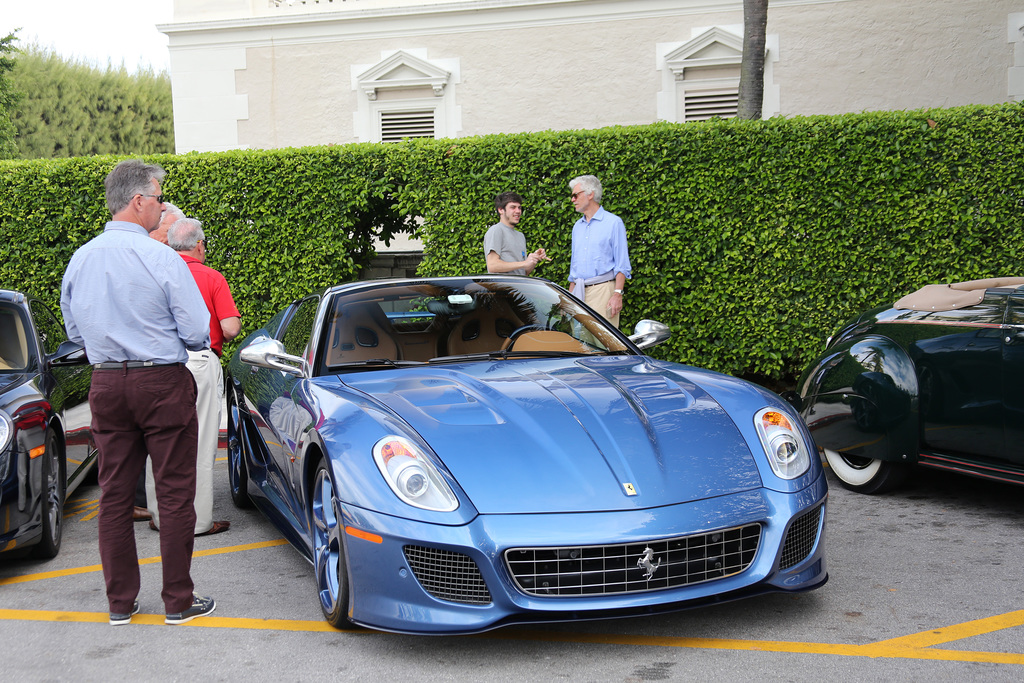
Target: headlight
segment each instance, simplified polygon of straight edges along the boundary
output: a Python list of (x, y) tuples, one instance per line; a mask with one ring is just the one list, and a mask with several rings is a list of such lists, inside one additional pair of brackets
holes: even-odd
[(6, 479), (9, 471), (10, 463), (10, 459), (13, 449), (12, 439), (14, 431), (12, 422), (5, 412), (0, 411), (0, 480)]
[(754, 419), (755, 425), (770, 464), (775, 474), (784, 479), (793, 479), (805, 473), (810, 465), (809, 452), (798, 431), (791, 422), (791, 418), (781, 411), (773, 408), (765, 408), (756, 413)]
[(0, 450), (6, 450), (13, 435), (13, 424), (6, 412), (0, 411)]
[(393, 491), (406, 503), (424, 509), (446, 512), (458, 509), (458, 501), (450, 488), (421, 449), (406, 438), (392, 435), (385, 437), (376, 443), (373, 449), (374, 459), (379, 469)]

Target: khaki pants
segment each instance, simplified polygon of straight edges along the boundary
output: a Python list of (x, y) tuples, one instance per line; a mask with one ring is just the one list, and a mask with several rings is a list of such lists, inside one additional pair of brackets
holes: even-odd
[[(223, 374), (219, 359), (211, 349), (198, 352), (189, 351), (188, 369), (192, 372), (197, 388), (196, 410), (198, 418), (198, 440), (196, 464), (196, 488), (194, 505), (196, 514), (195, 533), (204, 533), (213, 527), (213, 469), (218, 447), (221, 410), (224, 400)], [(155, 525), (160, 526), (156, 492), (151, 462), (147, 462), (147, 503)]]
[(588, 286), (585, 287), (585, 303), (608, 320), (614, 327), (619, 328), (620, 314), (609, 318), (608, 309), (608, 305), (610, 300), (614, 293), (615, 285), (615, 281), (611, 280), (606, 282)]

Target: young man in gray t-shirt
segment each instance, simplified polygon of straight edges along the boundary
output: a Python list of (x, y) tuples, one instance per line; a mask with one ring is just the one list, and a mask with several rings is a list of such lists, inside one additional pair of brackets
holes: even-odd
[(488, 273), (529, 275), (540, 262), (549, 260), (544, 249), (540, 248), (528, 254), (524, 234), (514, 227), (520, 222), (522, 211), (522, 198), (515, 192), (503, 192), (495, 197), (495, 207), (500, 218), (499, 222), (490, 227), (484, 237), (484, 249)]

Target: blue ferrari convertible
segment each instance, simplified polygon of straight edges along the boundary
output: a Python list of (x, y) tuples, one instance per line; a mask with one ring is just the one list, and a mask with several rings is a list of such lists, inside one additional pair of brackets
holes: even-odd
[(648, 357), (643, 350), (669, 338), (666, 325), (644, 320), (626, 337), (562, 288), (540, 279), (512, 275), (354, 282), (316, 292), (286, 307), (245, 340), (230, 361), (227, 386), (229, 476), (233, 501), (241, 508), (255, 504), (313, 565), (320, 604), (328, 623), (411, 633), (471, 633), (515, 623), (646, 615), (775, 591), (802, 591), (820, 587), (827, 579), (822, 539), (827, 488), (815, 447), (799, 415), (775, 394), (733, 377)]

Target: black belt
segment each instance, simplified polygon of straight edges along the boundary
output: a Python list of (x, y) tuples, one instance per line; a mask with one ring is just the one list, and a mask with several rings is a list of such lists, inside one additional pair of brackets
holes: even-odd
[(158, 363), (150, 361), (122, 361), (118, 362), (104, 362), (92, 364), (94, 369), (126, 369), (153, 368), (178, 366), (182, 363)]

